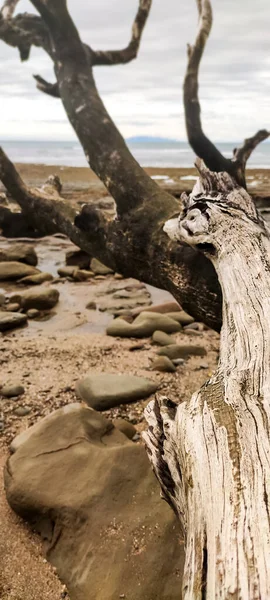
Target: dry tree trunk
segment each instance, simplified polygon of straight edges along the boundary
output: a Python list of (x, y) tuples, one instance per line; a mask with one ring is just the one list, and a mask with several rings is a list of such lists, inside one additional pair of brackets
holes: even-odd
[(220, 359), (217, 371), (211, 378), (190, 400), (177, 406), (165, 397), (151, 403), (145, 411), (149, 426), (145, 437), (150, 459), (161, 485), (163, 495), (178, 515), (182, 523), (186, 539), (186, 557), (183, 587), (183, 600), (267, 600), (270, 596), (270, 347), (270, 233), (264, 222), (258, 215), (249, 195), (226, 174), (215, 175), (201, 167), (201, 186), (196, 185), (182, 216), (167, 223), (164, 228), (173, 239), (184, 240), (192, 246), (197, 247), (211, 259), (217, 272), (223, 293), (223, 320)]
[(202, 58), (206, 43), (210, 34), (212, 25), (212, 9), (210, 0), (196, 0), (199, 14), (199, 22), (198, 31), (195, 42), (193, 46), (188, 45), (188, 60), (183, 89), (186, 128), (189, 142), (196, 155), (202, 159), (210, 170), (218, 172), (226, 171), (236, 180), (238, 184), (246, 188), (245, 171), (247, 161), (251, 154), (258, 144), (269, 137), (269, 131), (265, 130), (258, 131), (255, 135), (250, 138), (246, 139), (241, 147), (234, 149), (232, 159), (225, 158), (214, 144), (203, 132), (201, 121), (201, 111), (198, 91), (199, 87), (198, 79), (200, 63)]

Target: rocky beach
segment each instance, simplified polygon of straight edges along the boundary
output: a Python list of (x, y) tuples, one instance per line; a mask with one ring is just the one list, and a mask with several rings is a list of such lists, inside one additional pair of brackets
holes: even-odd
[[(180, 598), (181, 574), (184, 554), (182, 536), (173, 513), (160, 499), (159, 490), (148, 463), (141, 436), (145, 424), (143, 410), (156, 392), (178, 403), (187, 399), (210, 377), (217, 365), (219, 350), (219, 335), (187, 315), (168, 293), (131, 278), (125, 279), (92, 257), (86, 255), (60, 234), (43, 238), (29, 237), (25, 224), (8, 218), (6, 210), (19, 214), (18, 206), (1, 189), (0, 210), (0, 355), (0, 456), (1, 470), (12, 451), (5, 477), (9, 502), (16, 511), (31, 522), (31, 528), (12, 511), (6, 501), (2, 477), (0, 501), (0, 597), (4, 600), (65, 599), (112, 600), (118, 598), (129, 600), (154, 600), (162, 588), (164, 600)], [(58, 175), (63, 185), (62, 196), (80, 207), (89, 201), (114, 217), (114, 201), (90, 169), (19, 164), (18, 168), (24, 180), (32, 187), (41, 187), (50, 175)], [(178, 197), (193, 186), (196, 175), (195, 169), (148, 168), (148, 172), (163, 187)], [(268, 195), (270, 170), (256, 169), (246, 172), (249, 188), (266, 219), (269, 211)], [(72, 472), (75, 478), (72, 486), (66, 483)], [(35, 427), (31, 436), (25, 433), (29, 427)], [(44, 502), (38, 499), (39, 491), (43, 492)]]

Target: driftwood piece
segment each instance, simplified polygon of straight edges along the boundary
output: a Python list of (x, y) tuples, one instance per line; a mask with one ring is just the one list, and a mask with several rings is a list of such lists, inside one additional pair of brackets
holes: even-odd
[(206, 43), (210, 34), (213, 20), (212, 13), (212, 9), (210, 0), (196, 0), (199, 14), (199, 21), (198, 30), (194, 44), (188, 46), (188, 59), (183, 89), (186, 128), (189, 142), (196, 155), (202, 159), (210, 170), (219, 172), (226, 171), (236, 180), (238, 184), (246, 188), (245, 171), (246, 163), (252, 152), (258, 144), (268, 138), (270, 134), (266, 129), (260, 130), (251, 138), (245, 140), (242, 147), (234, 150), (232, 159), (224, 157), (215, 145), (205, 134), (202, 127), (201, 118), (201, 110), (199, 98), (199, 69)]
[(209, 257), (217, 271), (223, 294), (223, 318), (219, 364), (216, 372), (202, 388), (190, 400), (177, 406), (167, 398), (160, 398), (151, 403), (146, 410), (146, 417), (149, 424), (145, 439), (151, 462), (161, 485), (163, 495), (181, 519), (186, 539), (186, 557), (183, 590), (183, 600), (262, 600), (270, 598), (270, 460), (270, 269), (270, 235), (266, 225), (257, 212), (249, 195), (226, 174), (213, 174), (201, 167), (201, 183), (196, 185), (183, 213), (179, 218), (166, 223), (165, 229), (170, 236), (198, 248)]

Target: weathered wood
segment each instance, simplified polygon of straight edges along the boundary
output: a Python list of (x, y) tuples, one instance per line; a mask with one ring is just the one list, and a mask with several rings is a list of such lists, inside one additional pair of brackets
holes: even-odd
[(151, 403), (145, 411), (149, 426), (145, 438), (150, 458), (166, 499), (177, 513), (182, 523), (186, 538), (186, 559), (183, 586), (183, 600), (263, 600), (270, 597), (270, 363), (270, 233), (262, 218), (258, 215), (251, 199), (245, 190), (234, 185), (229, 176), (224, 174), (214, 175), (201, 168), (201, 184), (196, 186), (181, 217), (165, 224), (165, 230), (174, 239), (183, 240), (209, 257), (217, 271), (223, 294), (223, 324), (221, 332), (220, 360), (216, 373), (189, 401), (176, 406), (167, 398), (162, 398)]
[(242, 186), (246, 188), (245, 173), (246, 163), (250, 155), (257, 145), (269, 137), (270, 133), (266, 130), (260, 130), (253, 137), (246, 140), (241, 148), (235, 149), (232, 159), (225, 158), (215, 145), (205, 134), (202, 127), (201, 118), (201, 110), (199, 98), (199, 69), (206, 43), (210, 34), (213, 20), (212, 13), (212, 9), (210, 0), (196, 0), (197, 2), (199, 17), (199, 23), (197, 35), (194, 44), (188, 46), (188, 59), (183, 89), (186, 128), (189, 142), (196, 155), (202, 159), (210, 170), (219, 172), (226, 171)]

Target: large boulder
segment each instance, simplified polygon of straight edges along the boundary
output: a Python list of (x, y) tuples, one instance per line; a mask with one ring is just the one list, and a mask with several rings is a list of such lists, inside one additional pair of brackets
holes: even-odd
[(152, 472), (144, 448), (130, 441), (101, 415), (80, 405), (69, 405), (55, 412), (41, 421), (16, 440), (15, 453), (9, 458), (5, 472), (5, 482), (7, 498), (10, 505), (20, 516), (27, 519), (42, 536), (48, 560), (55, 566), (61, 579), (67, 586), (70, 598), (74, 600), (115, 600), (122, 598), (129, 600), (177, 600), (181, 597), (182, 573), (184, 557), (183, 543), (179, 537), (178, 523), (171, 509), (161, 500), (159, 487)]
[(99, 411), (106, 410), (121, 404), (131, 403), (148, 397), (157, 390), (158, 384), (148, 379), (132, 375), (128, 375), (101, 373), (93, 373), (78, 381), (75, 388), (78, 396), (82, 399), (92, 408)]
[(17, 280), (27, 276), (33, 275), (39, 273), (40, 271), (34, 267), (30, 265), (25, 264), (21, 262), (13, 261), (5, 261), (0, 263), (0, 281), (11, 280)]
[(24, 314), (18, 313), (16, 312), (0, 311), (0, 331), (6, 331), (20, 326), (25, 324), (27, 321), (27, 316)]
[(13, 261), (20, 262), (28, 264), (32, 266), (36, 266), (38, 262), (37, 254), (34, 248), (31, 244), (13, 244), (15, 245), (10, 245), (0, 248), (0, 262), (8, 262)]
[(28, 310), (34, 308), (38, 310), (49, 310), (53, 308), (57, 303), (59, 299), (59, 292), (56, 288), (44, 287), (41, 286), (36, 288), (32, 288), (23, 293), (21, 299), (21, 305), (24, 310)]

